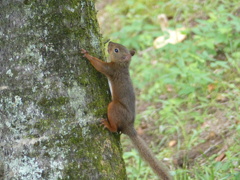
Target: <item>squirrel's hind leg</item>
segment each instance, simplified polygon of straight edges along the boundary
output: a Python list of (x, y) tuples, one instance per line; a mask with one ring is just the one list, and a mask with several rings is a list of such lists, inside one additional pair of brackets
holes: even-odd
[(112, 121), (109, 119), (102, 119), (101, 121), (102, 125), (110, 131), (113, 132), (117, 132), (118, 128), (117, 128), (116, 124), (110, 122)]

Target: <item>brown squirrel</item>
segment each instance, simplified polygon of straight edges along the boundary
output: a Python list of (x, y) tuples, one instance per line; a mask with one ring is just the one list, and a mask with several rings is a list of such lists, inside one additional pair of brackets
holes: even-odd
[(135, 51), (130, 51), (122, 45), (113, 42), (109, 42), (108, 46), (108, 50), (110, 62), (104, 62), (95, 57), (91, 56), (86, 50), (82, 49), (80, 53), (84, 54), (83, 57), (86, 57), (95, 68), (95, 69), (103, 74), (108, 78), (110, 85), (112, 96), (112, 102), (108, 106), (108, 118), (102, 120), (102, 124), (108, 129), (112, 132), (121, 132), (129, 136), (135, 146), (138, 150), (141, 156), (148, 162), (151, 167), (159, 177), (160, 179), (167, 180), (172, 180), (172, 178), (169, 174), (165, 167), (162, 163), (158, 161), (142, 139), (137, 133), (134, 127), (135, 113), (135, 95), (132, 83), (130, 78), (129, 71), (129, 65), (132, 57), (135, 53)]

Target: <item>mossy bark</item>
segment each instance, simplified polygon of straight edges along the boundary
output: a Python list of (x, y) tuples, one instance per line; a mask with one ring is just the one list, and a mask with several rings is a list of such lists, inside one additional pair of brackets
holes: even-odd
[(99, 126), (99, 119), (106, 116), (107, 104), (111, 100), (106, 78), (95, 70), (85, 58), (79, 52), (82, 47), (98, 57), (104, 59), (104, 53), (93, 1), (89, 0), (51, 0), (47, 1), (41, 0), (2, 0), (0, 4), (0, 115), (0, 179), (69, 179), (74, 180), (87, 179), (126, 179), (126, 174), (118, 134), (113, 135)]

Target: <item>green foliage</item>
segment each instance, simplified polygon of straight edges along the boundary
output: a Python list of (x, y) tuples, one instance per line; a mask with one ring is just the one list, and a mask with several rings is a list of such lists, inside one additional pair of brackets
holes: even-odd
[[(144, 111), (138, 112), (136, 120), (138, 126), (143, 119), (157, 127), (150, 133), (163, 135), (164, 137), (159, 144), (163, 146), (166, 141), (170, 141), (172, 137), (177, 137), (178, 143), (176, 149), (190, 149), (194, 146), (204, 141), (200, 136), (202, 132), (206, 130), (203, 125), (207, 120), (216, 121), (220, 118), (224, 118), (231, 123), (225, 128), (240, 135), (240, 125), (236, 125), (240, 118), (239, 112), (240, 108), (240, 25), (239, 0), (224, 1), (216, 0), (210, 0), (202, 1), (194, 0), (190, 2), (185, 0), (176, 1), (172, 0), (161, 2), (141, 0), (137, 1), (132, 0), (128, 0), (123, 2), (118, 1), (106, 7), (106, 11), (110, 14), (108, 21), (111, 26), (106, 32), (105, 36), (110, 36), (111, 40), (123, 44), (128, 47), (136, 49), (138, 53), (133, 58), (131, 65), (131, 73), (134, 85), (137, 91), (139, 104), (148, 104)], [(204, 158), (204, 163), (198, 159), (193, 166), (182, 169), (177, 169), (173, 172), (176, 180), (188, 180), (199, 179), (206, 180), (223, 179), (237, 180), (240, 176), (238, 169), (240, 164), (239, 157), (240, 142), (235, 142), (226, 152), (227, 157), (225, 161), (221, 162), (215, 162), (216, 155)], [(163, 34), (157, 21), (157, 15), (164, 13), (172, 18), (169, 22), (171, 28), (182, 26), (188, 27), (186, 31), (187, 39), (180, 43), (173, 45), (169, 44), (159, 49), (153, 49), (153, 40), (157, 37)], [(149, 170), (141, 160), (135, 150), (124, 154), (124, 158), (127, 163), (135, 165), (127, 165), (127, 170), (130, 179), (155, 179)], [(163, 152), (167, 156), (175, 153), (173, 149), (167, 148)], [(214, 112), (222, 113), (222, 116)]]
[[(133, 151), (124, 153), (124, 157), (122, 158), (127, 159), (131, 159), (133, 160), (135, 165), (128, 168), (127, 169), (127, 173), (131, 175), (127, 177), (130, 179), (147, 179), (145, 175), (145, 177), (141, 177), (141, 174), (149, 174), (149, 168), (148, 170), (144, 168), (143, 168), (142, 164), (144, 163), (138, 154), (136, 150)], [(141, 173), (142, 172), (144, 173)]]
[(108, 32), (109, 27), (111, 30), (111, 39), (117, 39), (121, 42), (126, 46), (136, 49), (143, 49), (149, 46), (151, 46), (153, 39), (159, 35), (160, 26), (153, 21), (156, 21), (156, 16), (162, 6), (160, 6), (165, 0), (161, 3), (157, 3), (153, 0), (140, 0), (136, 1), (132, 0), (122, 2), (117, 2), (106, 7), (106, 10), (111, 14), (111, 18), (108, 19), (108, 24), (110, 24), (110, 28), (108, 25), (104, 26), (102, 30)]
[(240, 63), (236, 60), (239, 59), (240, 37), (239, 29), (240, 23), (240, 19), (232, 14), (224, 12), (224, 7), (220, 6), (215, 12), (210, 14), (210, 18), (207, 20), (197, 20), (199, 25), (191, 29), (189, 33), (194, 33), (194, 37), (176, 45), (168, 45), (163, 48), (156, 51), (156, 54), (150, 54), (151, 58), (145, 54), (141, 59), (133, 60), (134, 74), (139, 74), (134, 79), (135, 83), (139, 89), (145, 88), (147, 92), (143, 94), (143, 100), (152, 100), (157, 91), (158, 94), (166, 91), (166, 85), (172, 85), (172, 89), (176, 91), (179, 96), (189, 95), (196, 96), (195, 92), (199, 92), (202, 94), (206, 93), (207, 85), (211, 83), (219, 83), (223, 77), (223, 74), (228, 72), (232, 67), (238, 73), (240, 73), (239, 68)]

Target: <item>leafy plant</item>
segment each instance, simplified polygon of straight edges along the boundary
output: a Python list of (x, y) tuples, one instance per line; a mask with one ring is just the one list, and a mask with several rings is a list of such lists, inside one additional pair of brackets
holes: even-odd
[[(170, 154), (174, 154), (181, 149), (190, 149), (204, 140), (200, 136), (208, 128), (203, 128), (207, 120), (216, 121), (220, 118), (225, 118), (225, 121), (230, 121), (225, 129), (236, 134), (240, 133), (239, 129), (240, 85), (240, 33), (239, 0), (222, 1), (218, 0), (193, 1), (175, 0), (157, 2), (153, 0), (139, 0), (137, 1), (131, 0), (125, 1), (116, 1), (112, 4), (109, 4), (105, 9), (108, 14), (107, 24), (104, 24), (105, 36), (130, 48), (135, 48), (138, 53), (133, 57), (131, 65), (131, 74), (137, 94), (138, 104), (143, 110), (137, 113), (137, 126), (141, 126), (140, 120), (146, 122), (151, 125), (151, 135), (157, 140), (159, 136), (165, 136), (160, 142), (161, 146), (175, 137), (178, 142), (175, 148), (165, 148), (163, 153)], [(235, 180), (239, 179), (240, 173), (235, 169), (239, 169), (239, 155), (240, 142), (235, 142), (226, 152), (227, 158), (221, 162), (215, 162), (216, 155), (209, 157), (203, 157), (199, 159), (190, 167), (182, 169), (179, 168), (174, 171), (175, 179), (183, 180), (202, 179), (206, 180), (217, 179), (228, 179)], [(173, 28), (183, 24), (188, 28), (185, 33), (187, 34), (187, 39), (181, 43), (173, 45), (169, 44), (161, 49), (153, 49), (152, 43), (155, 38), (163, 34), (160, 29), (157, 16), (162, 13), (166, 14), (172, 19), (168, 22)], [(135, 151), (124, 153), (124, 158), (127, 164), (137, 164), (137, 166), (127, 166), (127, 171), (130, 179), (154, 179), (154, 177)], [(239, 139), (239, 135), (234, 136)]]

